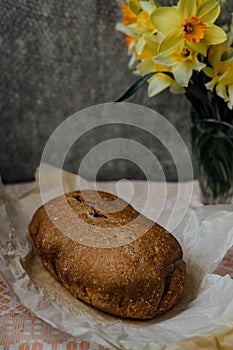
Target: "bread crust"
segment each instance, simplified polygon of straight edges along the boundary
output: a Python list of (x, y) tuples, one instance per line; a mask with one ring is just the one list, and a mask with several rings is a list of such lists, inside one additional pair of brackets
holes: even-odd
[[(126, 318), (149, 319), (170, 309), (177, 301), (183, 291), (185, 279), (185, 263), (182, 258), (182, 249), (176, 238), (159, 225), (144, 217), (135, 226), (134, 222), (139, 215), (130, 205), (121, 200), (117, 203), (124, 204), (124, 210), (108, 213), (108, 203), (113, 208), (116, 196), (105, 192), (88, 190), (86, 191), (75, 191), (49, 201), (46, 205), (40, 207), (35, 213), (29, 225), (29, 232), (35, 244), (38, 254), (45, 266), (54, 277), (76, 297), (105, 312)], [(111, 244), (105, 247), (83, 244), (80, 238), (75, 237), (76, 233), (85, 231), (86, 237), (95, 230), (95, 238), (97, 242), (105, 228), (110, 228), (109, 232), (113, 232), (116, 227), (119, 233), (132, 222), (132, 231), (136, 231), (141, 225), (148, 224), (149, 229), (140, 237), (130, 237), (131, 241), (121, 245)], [(98, 195), (107, 203), (104, 211), (98, 206)], [(72, 222), (72, 217), (79, 218), (78, 226)], [(62, 222), (62, 228), (57, 225), (57, 221)], [(117, 234), (114, 233), (114, 240), (118, 239)], [(70, 234), (64, 234), (64, 230)]]

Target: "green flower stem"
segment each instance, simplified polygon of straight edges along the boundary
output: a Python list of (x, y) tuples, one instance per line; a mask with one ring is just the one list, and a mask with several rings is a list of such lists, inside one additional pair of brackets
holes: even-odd
[(233, 130), (233, 125), (230, 124), (226, 122), (219, 120), (212, 119), (208, 119), (200, 120), (202, 119), (198, 119), (197, 118), (196, 123), (208, 123), (212, 124), (225, 126)]

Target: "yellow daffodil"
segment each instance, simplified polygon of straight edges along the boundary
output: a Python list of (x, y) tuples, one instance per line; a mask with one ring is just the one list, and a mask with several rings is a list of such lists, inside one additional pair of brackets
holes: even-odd
[(212, 67), (206, 67), (203, 72), (211, 79), (206, 85), (205, 83), (206, 88), (212, 91), (216, 90), (217, 95), (224, 99), (225, 102), (227, 102), (229, 108), (232, 109), (233, 107), (233, 60), (232, 58), (224, 60), (221, 59), (226, 55), (227, 51), (226, 47), (218, 45), (217, 47), (210, 49), (209, 56), (208, 54), (209, 61)]
[(144, 1), (134, 0), (128, 0), (128, 4), (124, 3), (122, 4), (123, 16), (123, 23), (117, 23), (116, 29), (126, 34), (126, 46), (128, 50), (128, 54), (132, 56), (129, 63), (129, 67), (133, 67), (136, 60), (149, 59), (157, 54), (158, 41), (154, 34), (157, 31), (151, 21), (150, 15), (156, 8), (155, 4), (153, 0)]
[(169, 88), (170, 91), (175, 94), (184, 93), (184, 89), (178, 85), (176, 81), (169, 76), (163, 73), (158, 73), (156, 74), (148, 80), (149, 85), (148, 88), (148, 96), (151, 97), (152, 97), (158, 94), (168, 88)]
[(140, 75), (143, 76), (151, 72), (156, 72), (156, 74), (149, 79), (148, 82), (149, 83), (148, 88), (148, 97), (152, 97), (158, 94), (164, 90), (168, 88), (169, 88), (172, 93), (177, 93), (175, 94), (184, 93), (184, 89), (180, 86), (177, 83), (173, 78), (165, 73), (166, 72), (171, 73), (171, 68), (166, 66), (161, 65), (154, 62), (153, 61), (152, 59), (148, 59), (141, 62), (137, 65), (137, 69), (135, 73)]
[(206, 56), (207, 48), (211, 45), (220, 44), (226, 40), (226, 34), (221, 28), (213, 24), (219, 15), (220, 11), (220, 6), (217, 0), (206, 0), (200, 3), (195, 0), (180, 0), (177, 7), (162, 7), (155, 9), (151, 16), (151, 20), (155, 27), (165, 35), (161, 43), (159, 49), (159, 53), (164, 56), (170, 55), (176, 51), (181, 49), (184, 45), (195, 51), (200, 53)]
[[(148, 31), (152, 31), (156, 29), (155, 28), (151, 21), (150, 15), (156, 8), (156, 7), (153, 0), (146, 1), (142, 1), (132, 0), (133, 1), (128, 1), (128, 4), (124, 3), (122, 5), (123, 21), (123, 25), (126, 26), (131, 26), (131, 28), (144, 29)], [(135, 25), (131, 25), (134, 24), (135, 22)]]
[(123, 3), (122, 2), (123, 23), (126, 27), (127, 26), (133, 23), (137, 22), (137, 27), (139, 28), (143, 28), (149, 30), (154, 30), (154, 26), (151, 21), (150, 16), (150, 14), (154, 11), (156, 7), (153, 1), (134, 1), (128, 1), (129, 4)]
[(208, 56), (208, 60), (211, 66), (204, 69), (204, 72), (211, 80), (204, 86), (211, 91), (216, 90), (217, 95), (224, 99), (224, 101), (228, 103), (228, 106), (231, 110), (233, 106), (233, 63), (232, 52), (227, 46), (223, 45), (218, 45), (210, 49)]
[[(214, 24), (220, 13), (220, 6), (226, 0), (179, 0), (177, 6), (156, 8), (154, 0), (129, 0), (122, 5), (123, 13), (123, 23), (117, 23), (117, 29), (126, 34), (126, 44), (130, 58), (129, 67), (133, 68), (137, 62), (135, 74), (142, 76), (155, 72), (149, 80), (148, 92), (149, 98), (168, 88), (174, 93), (183, 93), (195, 83), (199, 86), (198, 75), (204, 74), (209, 78), (209, 82), (204, 85), (204, 81), (200, 79), (200, 85), (214, 92), (224, 100), (229, 108), (233, 109), (233, 20), (227, 37), (223, 29)], [(191, 78), (195, 76), (196, 80)]]
[(154, 58), (155, 62), (166, 65), (170, 67), (173, 74), (174, 78), (179, 85), (183, 87), (187, 87), (193, 72), (193, 70), (200, 71), (206, 66), (204, 63), (198, 61), (198, 53), (193, 51), (188, 47), (185, 46), (179, 50), (178, 50), (168, 57), (159, 56)]

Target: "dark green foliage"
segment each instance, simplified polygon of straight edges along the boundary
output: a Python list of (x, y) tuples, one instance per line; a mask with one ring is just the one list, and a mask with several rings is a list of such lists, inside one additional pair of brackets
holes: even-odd
[(146, 75), (139, 78), (124, 94), (119, 98), (114, 102), (121, 102), (125, 100), (131, 96), (145, 84), (152, 76), (156, 74), (155, 72), (153, 72), (146, 74)]

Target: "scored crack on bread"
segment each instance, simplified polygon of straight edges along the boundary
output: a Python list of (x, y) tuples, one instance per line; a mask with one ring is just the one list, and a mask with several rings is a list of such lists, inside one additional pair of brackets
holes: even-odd
[[(76, 297), (90, 304), (96, 308), (121, 317), (141, 319), (147, 319), (163, 313), (172, 307), (177, 301), (183, 291), (185, 279), (185, 263), (182, 258), (182, 249), (176, 238), (159, 225), (144, 217), (142, 222), (150, 224), (148, 229), (142, 236), (122, 245), (107, 247), (98, 247), (82, 244), (75, 237), (74, 232), (82, 232), (82, 222), (86, 230), (86, 236), (95, 229), (96, 241), (105, 227), (112, 228), (116, 240), (117, 236), (113, 228), (123, 228), (136, 219), (140, 214), (133, 209), (130, 205), (121, 200), (118, 204), (125, 204), (121, 211), (107, 212), (108, 204), (112, 207), (117, 196), (101, 191), (84, 190), (86, 191), (75, 191), (56, 198), (50, 201), (36, 211), (29, 225), (29, 232), (35, 244), (38, 254), (45, 266), (56, 279)], [(69, 218), (67, 207), (72, 208), (72, 215), (80, 219), (81, 224), (74, 227)], [(72, 235), (66, 234), (59, 229), (56, 220), (62, 221), (67, 233), (72, 231)], [(107, 203), (104, 211), (98, 205), (98, 195)], [(64, 197), (66, 201), (68, 205), (64, 205)], [(140, 225), (140, 223), (132, 227), (136, 228)]]

